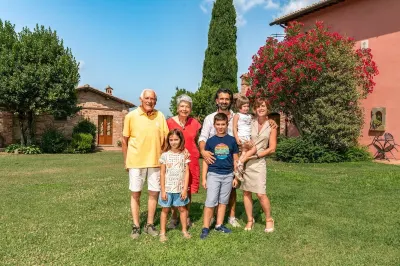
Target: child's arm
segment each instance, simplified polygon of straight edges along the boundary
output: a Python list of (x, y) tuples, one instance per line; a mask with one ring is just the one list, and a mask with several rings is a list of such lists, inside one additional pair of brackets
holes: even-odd
[(233, 120), (233, 131), (234, 137), (238, 145), (241, 145), (241, 142), (239, 137), (238, 136), (238, 126), (239, 114), (235, 114)]
[[(237, 172), (238, 167), (237, 163), (238, 159), (238, 154), (236, 153), (233, 154), (234, 166), (234, 172)], [(236, 187), (238, 184), (238, 180), (236, 176), (235, 176), (233, 180), (233, 187)]]
[(204, 189), (207, 189), (207, 185), (206, 184), (207, 179), (208, 165), (205, 160), (203, 160), (202, 173), (202, 185)]
[(188, 187), (189, 181), (189, 167), (187, 162), (185, 165), (185, 172), (184, 185), (183, 189), (181, 193), (181, 198), (182, 200), (186, 200), (187, 196)]
[(167, 200), (167, 195), (165, 189), (165, 180), (166, 166), (165, 164), (161, 164), (160, 169), (160, 177), (161, 193), (161, 197), (163, 201)]

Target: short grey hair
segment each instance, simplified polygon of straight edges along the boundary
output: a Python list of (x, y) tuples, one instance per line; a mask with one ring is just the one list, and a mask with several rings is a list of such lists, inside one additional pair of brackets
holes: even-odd
[(189, 96), (185, 94), (181, 94), (183, 95), (178, 96), (176, 100), (177, 105), (179, 106), (179, 104), (183, 101), (187, 102), (191, 105), (189, 106), (192, 107), (192, 98)]
[(140, 99), (142, 99), (143, 101), (144, 97), (145, 92), (153, 92), (155, 96), (155, 100), (157, 100), (157, 96), (156, 92), (152, 89), (147, 88), (143, 90), (140, 95)]

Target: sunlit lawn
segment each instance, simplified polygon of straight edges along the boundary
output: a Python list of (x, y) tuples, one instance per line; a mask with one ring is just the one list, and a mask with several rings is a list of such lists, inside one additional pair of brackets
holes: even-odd
[[(136, 241), (129, 237), (131, 226), (127, 172), (123, 171), (122, 156), (117, 152), (104, 152), (95, 154), (77, 155), (0, 155), (0, 264), (11, 265), (42, 265), (46, 264), (67, 265), (110, 265), (117, 264), (156, 265), (160, 264), (179, 265), (387, 265), (400, 265), (400, 166), (370, 163), (316, 164), (288, 164), (268, 161), (268, 191), (276, 224), (276, 232), (268, 235), (263, 232), (265, 221), (257, 202), (255, 209), (256, 225), (254, 231), (246, 232), (241, 229), (233, 229), (233, 234), (225, 235), (213, 232), (205, 242), (199, 239), (201, 227), (202, 209), (205, 197), (204, 189), (194, 197), (192, 216), (196, 226), (190, 230), (193, 238), (185, 241), (178, 230), (168, 231), (169, 241), (163, 245), (157, 239), (144, 234)], [(240, 191), (238, 211), (241, 224), (246, 221)], [(143, 197), (142, 219), (144, 223), (146, 201)], [(158, 227), (160, 209), (158, 209), (156, 226)]]

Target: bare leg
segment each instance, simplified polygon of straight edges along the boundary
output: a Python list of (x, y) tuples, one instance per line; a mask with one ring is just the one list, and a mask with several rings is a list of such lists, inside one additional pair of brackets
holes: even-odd
[(182, 228), (182, 232), (184, 233), (186, 232), (187, 234), (187, 210), (185, 206), (181, 206), (179, 207), (178, 207), (180, 214), (180, 219)]
[(210, 221), (213, 214), (214, 208), (206, 207), (204, 207), (204, 213), (203, 224), (203, 228), (209, 228), (210, 226)]
[(270, 202), (266, 194), (258, 194), (257, 192), (257, 196), (259, 200), (259, 201), (264, 212), (266, 217), (266, 229), (271, 228), (274, 226), (272, 216), (271, 218), (271, 213)]
[(147, 224), (154, 224), (154, 219), (157, 203), (158, 196), (159, 192), (155, 191), (148, 191), (148, 213)]
[(140, 199), (141, 193), (140, 191), (138, 192), (131, 192), (131, 211), (133, 222), (135, 226), (140, 227), (139, 215), (140, 207)]
[[(230, 212), (229, 215), (230, 218), (234, 218), (235, 217), (236, 203), (237, 196), (236, 189), (232, 189), (229, 200), (228, 208)], [(224, 211), (225, 213), (225, 210)], [(218, 212), (219, 214), (219, 211)]]
[(171, 219), (176, 220), (177, 220), (177, 211), (178, 211), (176, 207), (172, 207), (171, 211), (172, 215), (171, 213)]
[(160, 234), (164, 234), (166, 233), (166, 229), (167, 219), (170, 208), (162, 208), (162, 210), (160, 218)]
[(224, 216), (225, 216), (226, 206), (225, 204), (219, 204), (218, 206), (217, 219), (216, 226), (219, 226), (223, 224)]
[(243, 191), (243, 200), (246, 213), (247, 217), (247, 224), (245, 228), (251, 228), (253, 219), (253, 206), (252, 193), (248, 191)]

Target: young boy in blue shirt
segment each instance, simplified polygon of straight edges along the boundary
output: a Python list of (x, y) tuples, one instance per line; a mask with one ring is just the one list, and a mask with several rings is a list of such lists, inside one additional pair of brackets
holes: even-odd
[(207, 191), (206, 202), (205, 200), (203, 227), (200, 237), (201, 239), (205, 239), (209, 233), (210, 221), (215, 207), (218, 206), (215, 230), (224, 233), (231, 233), (230, 229), (226, 228), (223, 224), (226, 209), (232, 188), (237, 186), (238, 181), (234, 176), (233, 172), (236, 171), (238, 158), (238, 147), (235, 138), (227, 134), (228, 122), (228, 118), (226, 114), (222, 113), (217, 113), (214, 118), (214, 126), (216, 131), (216, 135), (208, 139), (205, 146), (205, 150), (212, 152), (216, 158), (215, 163), (208, 165), (203, 159), (202, 176), (202, 185)]

